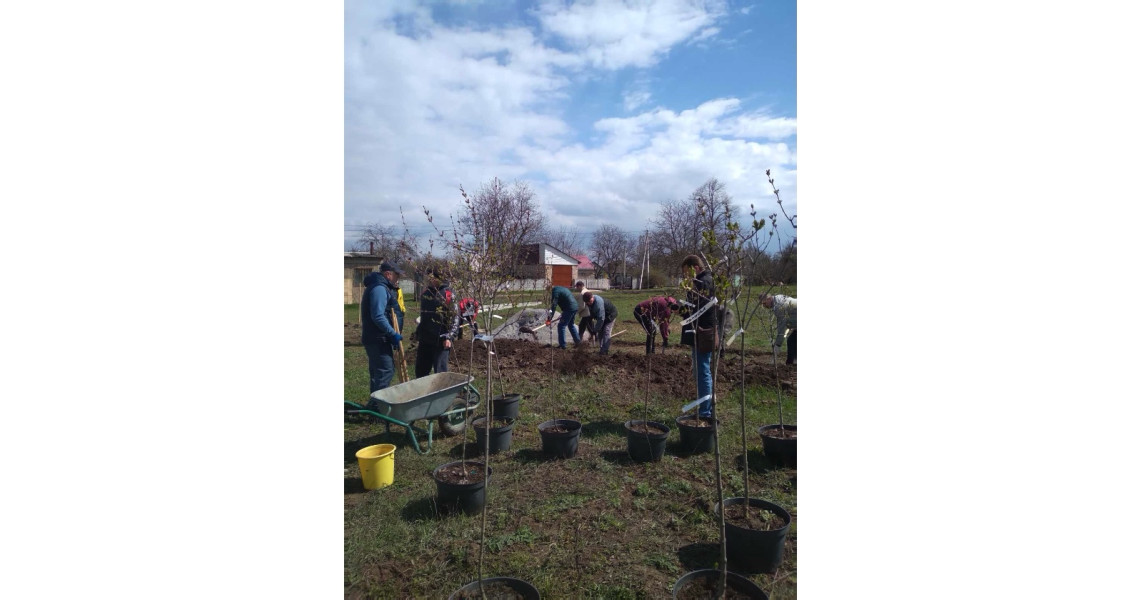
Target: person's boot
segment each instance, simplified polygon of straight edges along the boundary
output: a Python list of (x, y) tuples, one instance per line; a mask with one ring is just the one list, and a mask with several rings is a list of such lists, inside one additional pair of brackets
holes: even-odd
[(650, 355), (655, 353), (655, 337), (647, 337), (646, 344), (646, 354)]

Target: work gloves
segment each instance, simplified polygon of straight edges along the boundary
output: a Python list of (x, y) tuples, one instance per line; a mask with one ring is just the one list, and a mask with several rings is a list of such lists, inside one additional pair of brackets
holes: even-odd
[(402, 341), (403, 337), (402, 335), (398, 333), (394, 333), (392, 336), (394, 343), (398, 343)]

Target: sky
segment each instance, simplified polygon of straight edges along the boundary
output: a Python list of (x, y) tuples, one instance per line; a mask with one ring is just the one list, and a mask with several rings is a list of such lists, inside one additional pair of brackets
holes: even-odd
[(796, 208), (796, 3), (787, 1), (660, 0), (383, 2), (345, 2), (344, 185), (345, 250), (349, 249), (364, 224), (377, 223), (427, 236), (432, 230), (420, 208), (426, 206), (437, 218), (458, 212), (461, 184), (469, 193), (493, 179), (528, 182), (550, 226), (578, 228), (586, 237), (603, 224), (617, 224), (633, 234), (646, 229), (662, 201), (683, 199), (709, 178), (718, 178), (740, 209), (754, 203), (761, 217), (778, 210), (765, 170), (770, 169), (788, 215)]

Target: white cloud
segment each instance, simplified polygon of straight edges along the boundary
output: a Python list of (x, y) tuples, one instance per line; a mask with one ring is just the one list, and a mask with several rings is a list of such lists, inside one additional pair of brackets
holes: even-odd
[(672, 47), (698, 34), (704, 37), (715, 34), (717, 30), (709, 27), (726, 12), (723, 2), (695, 0), (595, 0), (573, 4), (567, 7), (558, 1), (545, 1), (536, 11), (545, 30), (562, 38), (586, 58), (591, 65), (609, 69), (618, 69), (631, 66), (646, 67), (655, 63)]
[[(426, 229), (419, 206), (427, 205), (441, 222), (460, 206), (459, 184), (470, 191), (492, 178), (529, 180), (553, 225), (576, 225), (589, 233), (605, 222), (640, 230), (655, 213), (659, 201), (685, 197), (710, 176), (723, 180), (739, 205), (776, 206), (763, 170), (771, 168), (789, 211), (795, 207), (795, 154), (788, 138), (795, 134), (795, 119), (744, 110), (738, 98), (715, 98), (678, 112), (664, 109), (643, 110), (654, 96), (650, 78), (639, 76), (619, 94), (628, 116), (601, 118), (593, 122), (593, 138), (577, 137), (566, 120), (576, 80), (596, 69), (651, 61), (709, 28), (716, 12), (702, 3), (655, 2), (636, 9), (623, 4), (597, 3), (559, 10), (547, 3), (542, 14), (579, 43), (567, 50), (551, 47), (530, 30), (519, 27), (482, 30), (448, 29), (434, 22), (429, 11), (410, 2), (376, 4), (351, 1), (346, 6), (345, 68), (345, 224), (379, 221), (397, 224), (401, 205), (413, 229)], [(629, 23), (644, 19), (630, 30), (638, 42), (627, 46), (614, 31), (574, 34), (574, 27), (605, 21), (602, 10), (619, 8), (619, 18)], [(659, 13), (673, 14), (676, 27), (665, 27)]]

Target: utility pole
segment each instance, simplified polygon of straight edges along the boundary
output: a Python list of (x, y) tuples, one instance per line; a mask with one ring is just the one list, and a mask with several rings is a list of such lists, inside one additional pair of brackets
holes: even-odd
[(648, 230), (646, 230), (645, 237), (645, 269), (647, 276), (649, 273), (650, 266), (649, 259), (650, 248), (649, 245), (649, 235)]
[[(641, 272), (637, 289), (644, 289), (645, 261), (644, 253), (640, 261), (641, 265)], [(648, 237), (648, 232), (645, 233), (647, 239), (647, 235)]]

